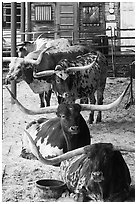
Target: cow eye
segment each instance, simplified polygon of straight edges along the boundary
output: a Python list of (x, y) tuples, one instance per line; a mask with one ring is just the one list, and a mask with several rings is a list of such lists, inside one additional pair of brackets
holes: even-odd
[(65, 117), (65, 115), (61, 115), (61, 118), (64, 119)]
[(56, 83), (60, 83), (60, 79), (56, 79)]

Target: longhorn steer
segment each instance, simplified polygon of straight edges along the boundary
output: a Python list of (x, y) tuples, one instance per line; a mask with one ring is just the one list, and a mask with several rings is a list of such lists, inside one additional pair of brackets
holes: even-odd
[[(105, 87), (107, 75), (107, 61), (104, 55), (97, 51), (97, 52), (93, 51), (93, 52), (82, 55), (77, 57), (75, 60), (63, 59), (59, 62), (55, 69), (56, 71), (53, 78), (52, 83), (54, 89), (60, 96), (65, 98), (66, 103), (74, 103), (76, 99), (86, 98), (87, 96), (90, 100), (91, 105), (96, 103), (95, 95), (95, 91), (97, 91), (97, 104), (102, 106), (103, 102), (103, 95)], [(94, 113), (92, 110), (89, 117), (89, 123), (93, 123), (94, 119)], [(45, 72), (41, 72), (37, 73), (37, 79), (41, 76), (48, 75), (49, 74)], [(101, 122), (101, 111), (99, 111), (97, 117), (96, 122)]]
[[(43, 157), (51, 157), (55, 156), (60, 155), (66, 152), (86, 145), (90, 144), (90, 133), (87, 125), (84, 119), (80, 113), (82, 107), (78, 104), (73, 104), (68, 105), (64, 104), (60, 104), (57, 109), (57, 117), (54, 118), (49, 120), (43, 118), (36, 120), (35, 120), (28, 124), (26, 128), (26, 130), (30, 133), (38, 148)], [(32, 152), (28, 146), (29, 142), (27, 141), (26, 134), (24, 134), (23, 145), (22, 153), (22, 157), (27, 158), (33, 158)]]
[[(42, 51), (41, 49), (30, 53), (25, 57), (23, 58), (13, 58), (9, 66), (9, 73), (7, 74), (6, 81), (17, 80), (17, 81), (22, 77), (24, 81), (26, 81), (34, 93), (39, 94), (43, 93), (44, 92), (48, 92), (50, 89), (50, 95), (51, 93), (51, 77), (45, 77), (47, 76), (37, 78), (37, 76), (36, 72), (39, 72), (47, 70), (54, 70), (58, 62), (63, 58), (67, 58), (72, 59), (76, 57), (78, 55), (88, 52), (88, 51), (85, 47), (77, 45), (68, 47), (68, 45), (66, 45), (66, 49), (65, 49), (65, 45), (62, 45), (64, 48), (56, 49), (56, 47), (51, 47), (47, 48)], [(41, 107), (45, 106), (42, 102)], [(57, 48), (59, 46), (59, 42), (58, 44)]]
[[(119, 148), (114, 146), (110, 143), (99, 143), (86, 146), (66, 153), (60, 156), (50, 159), (45, 159), (40, 152), (37, 147), (30, 134), (27, 131), (26, 133), (32, 146), (33, 153), (42, 163), (46, 164), (50, 164), (54, 165), (61, 162), (61, 175), (63, 180), (67, 185), (69, 191), (74, 193), (76, 201), (109, 201), (124, 201), (128, 196), (130, 191), (130, 187), (131, 179), (129, 170), (127, 165), (124, 160), (120, 151), (118, 150), (125, 151), (129, 151), (129, 149), (123, 148)], [(135, 150), (130, 149), (131, 152)]]

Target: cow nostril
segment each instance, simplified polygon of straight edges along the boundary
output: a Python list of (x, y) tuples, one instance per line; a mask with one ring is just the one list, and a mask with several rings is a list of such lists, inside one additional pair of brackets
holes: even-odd
[(70, 129), (72, 131), (78, 131), (78, 126), (71, 126)]
[(64, 93), (64, 97), (69, 97), (69, 93)]
[(100, 181), (104, 180), (103, 173), (100, 171), (95, 171), (97, 172), (92, 172), (92, 175), (94, 182), (102, 182)]

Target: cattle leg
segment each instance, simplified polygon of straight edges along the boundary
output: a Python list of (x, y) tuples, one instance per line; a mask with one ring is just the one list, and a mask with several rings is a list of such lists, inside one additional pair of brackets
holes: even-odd
[(40, 102), (40, 108), (45, 107), (44, 98), (44, 92), (39, 94)]
[[(88, 120), (89, 124), (92, 124), (94, 120), (94, 111), (91, 111), (89, 115), (89, 119)], [(93, 93), (90, 97), (90, 104), (95, 104), (96, 102), (96, 100), (94, 95)]]
[(50, 106), (50, 102), (52, 91), (52, 89), (47, 92), (45, 92), (45, 94), (46, 106)]
[(20, 156), (23, 158), (31, 160), (37, 160), (37, 159), (32, 153), (30, 149), (28, 144), (29, 144), (28, 140), (25, 133), (24, 132), (23, 139), (21, 140), (22, 142), (22, 150)]
[[(97, 103), (98, 105), (102, 105), (103, 103), (103, 96), (104, 88), (99, 88), (97, 91)], [(101, 111), (98, 111), (97, 118), (96, 119), (96, 123), (101, 122), (102, 116), (102, 115)]]
[(60, 104), (64, 101), (63, 97), (62, 97), (58, 95), (57, 97), (58, 99), (58, 104)]

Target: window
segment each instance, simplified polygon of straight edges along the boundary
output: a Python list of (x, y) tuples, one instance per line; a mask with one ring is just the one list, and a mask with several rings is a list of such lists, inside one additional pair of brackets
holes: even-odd
[(99, 6), (84, 6), (82, 9), (83, 22), (84, 26), (87, 26), (87, 24), (91, 26), (99, 26)]
[(51, 5), (36, 5), (35, 8), (35, 20), (38, 21), (52, 21), (52, 9)]
[[(10, 28), (11, 26), (11, 3), (3, 3), (3, 28)], [(16, 18), (17, 22), (17, 28), (20, 28), (21, 14), (21, 4), (19, 3), (17, 3), (17, 7), (16, 16), (17, 20)]]

